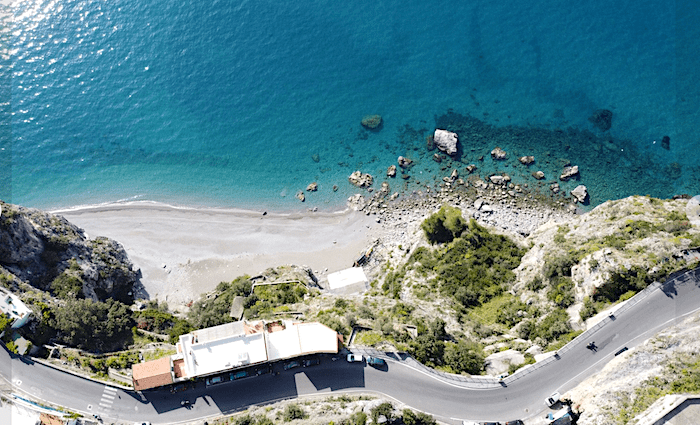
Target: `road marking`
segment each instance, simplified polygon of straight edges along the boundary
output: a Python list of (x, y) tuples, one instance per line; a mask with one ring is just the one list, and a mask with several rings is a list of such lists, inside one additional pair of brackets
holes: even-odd
[(105, 394), (104, 393), (102, 397), (103, 399), (105, 398), (114, 399), (115, 397), (116, 396)]
[(111, 406), (110, 405), (102, 404), (104, 403), (99, 403), (100, 406), (107, 408), (111, 408)]
[(117, 389), (113, 387), (105, 386), (104, 391), (107, 392), (111, 392), (116, 393), (118, 391)]

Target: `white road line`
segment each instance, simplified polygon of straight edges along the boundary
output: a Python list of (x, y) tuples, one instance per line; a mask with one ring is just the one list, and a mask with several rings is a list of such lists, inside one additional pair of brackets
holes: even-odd
[(103, 394), (103, 397), (102, 395), (103, 400), (106, 398), (110, 399), (114, 399), (116, 397), (113, 395)]
[(111, 408), (111, 405), (107, 405), (102, 403), (99, 403), (100, 406), (107, 408)]
[(116, 388), (112, 387), (105, 386), (104, 391), (116, 393), (118, 390)]

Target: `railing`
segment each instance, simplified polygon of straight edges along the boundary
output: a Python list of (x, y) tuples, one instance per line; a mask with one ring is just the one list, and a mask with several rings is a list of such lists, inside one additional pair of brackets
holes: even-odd
[(628, 300), (610, 315), (585, 331), (550, 356), (533, 364), (525, 366), (512, 375), (508, 376), (503, 379), (481, 376), (465, 376), (438, 371), (419, 362), (406, 353), (400, 352), (385, 352), (369, 347), (352, 346), (353, 352), (359, 353), (381, 358), (401, 361), (417, 369), (455, 383), (460, 383), (466, 386), (487, 387), (496, 387), (508, 384), (524, 377), (558, 360), (561, 355), (567, 352), (582, 342), (587, 340), (601, 328), (614, 320), (614, 315), (618, 315), (630, 309), (644, 299), (654, 291), (660, 288), (665, 291), (676, 285), (684, 286), (692, 282), (700, 285), (700, 267), (685, 272), (672, 278), (664, 283), (654, 282)]

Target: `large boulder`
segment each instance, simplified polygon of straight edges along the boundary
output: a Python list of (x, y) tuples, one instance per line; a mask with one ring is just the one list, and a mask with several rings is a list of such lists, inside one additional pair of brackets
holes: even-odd
[(529, 165), (535, 162), (534, 156), (522, 156), (524, 157), (520, 157), (519, 160), (522, 164), (527, 165)]
[(579, 167), (577, 166), (572, 166), (568, 167), (565, 167), (560, 176), (560, 180), (565, 181), (566, 181), (575, 176), (579, 174)]
[(390, 177), (395, 177), (397, 168), (396, 165), (392, 165), (388, 167), (387, 172), (387, 176)]
[(498, 160), (502, 160), (506, 159), (507, 155), (507, 154), (504, 150), (499, 147), (495, 147), (491, 152), (491, 155), (493, 159)]
[(457, 153), (458, 136), (456, 133), (445, 130), (439, 129), (435, 129), (433, 140), (436, 147), (440, 150), (446, 153), (451, 156)]
[(401, 156), (399, 156), (397, 160), (398, 163), (400, 167), (405, 168), (407, 168), (411, 166), (413, 162), (411, 159)]
[(588, 194), (586, 186), (582, 185), (578, 185), (576, 188), (571, 191), (571, 195), (579, 202), (583, 203), (586, 199), (588, 196)]
[(362, 174), (359, 170), (352, 173), (348, 178), (350, 183), (358, 187), (367, 187), (371, 186), (373, 182), (373, 178), (370, 174), (366, 173)]

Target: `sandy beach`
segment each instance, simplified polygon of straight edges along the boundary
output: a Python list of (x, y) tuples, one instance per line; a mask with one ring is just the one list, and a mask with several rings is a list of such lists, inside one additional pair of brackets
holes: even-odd
[(370, 232), (375, 222), (364, 214), (351, 210), (335, 213), (264, 214), (256, 211), (179, 208), (157, 203), (136, 202), (53, 211), (85, 230), (89, 237), (105, 236), (122, 243), (136, 269), (141, 269), (144, 297), (168, 302), (174, 309), (214, 288), (220, 281), (229, 281), (242, 274), (254, 275), (270, 267), (289, 264), (311, 267), (320, 279), (329, 273), (349, 267), (359, 255), (371, 242)]

